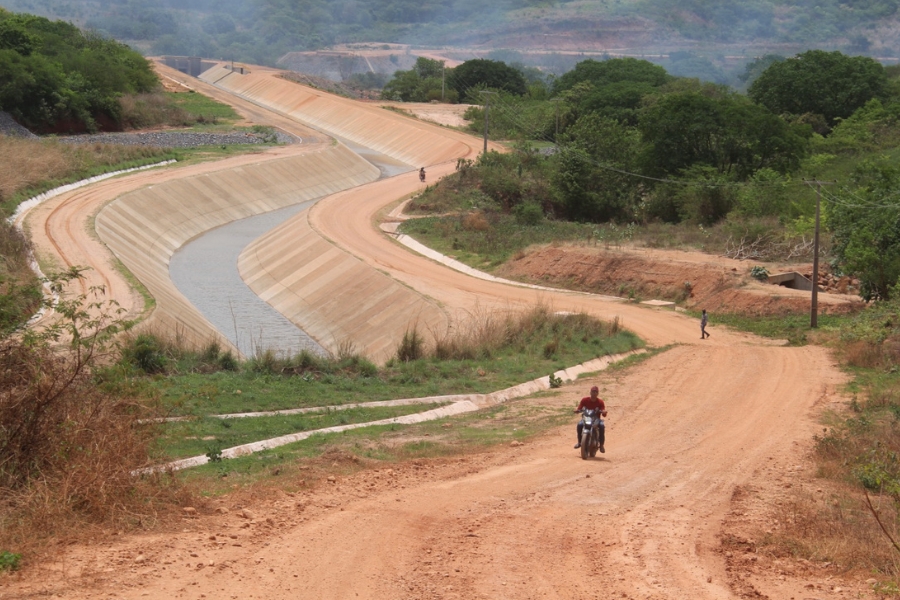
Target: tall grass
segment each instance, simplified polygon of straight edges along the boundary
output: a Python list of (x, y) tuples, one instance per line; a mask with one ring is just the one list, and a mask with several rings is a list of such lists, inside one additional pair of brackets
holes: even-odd
[[(443, 335), (436, 336), (433, 347), (426, 352), (424, 348), (419, 351), (420, 358), (428, 357), (439, 360), (468, 360), (489, 358), (502, 349), (510, 349), (524, 353), (536, 354), (547, 359), (555, 357), (560, 350), (560, 345), (576, 340), (587, 343), (590, 339), (611, 337), (619, 333), (618, 320), (608, 323), (597, 320), (584, 313), (571, 314), (554, 312), (549, 305), (538, 305), (528, 310), (517, 312), (478, 311), (472, 314), (446, 331)], [(402, 342), (397, 354), (399, 359), (404, 347)]]
[(88, 177), (113, 169), (158, 161), (173, 156), (170, 151), (157, 148), (100, 144), (68, 145), (51, 140), (33, 140), (0, 136), (0, 206), (5, 214), (12, 214), (17, 204), (28, 197), (69, 182)]

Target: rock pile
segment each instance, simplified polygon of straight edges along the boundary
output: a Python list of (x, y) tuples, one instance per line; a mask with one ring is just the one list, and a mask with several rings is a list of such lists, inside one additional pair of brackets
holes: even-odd
[(189, 148), (205, 146), (223, 146), (241, 144), (286, 143), (293, 143), (298, 140), (290, 136), (278, 132), (274, 135), (263, 133), (238, 132), (230, 133), (213, 133), (162, 131), (156, 132), (132, 133), (109, 133), (59, 137), (60, 142), (72, 144), (88, 144), (95, 143), (158, 147), (165, 148)]
[(16, 122), (8, 113), (0, 111), (0, 135), (5, 135), (15, 137), (37, 139), (38, 137), (27, 129)]
[[(824, 292), (842, 294), (859, 294), (859, 280), (848, 276), (837, 276), (829, 271), (820, 269), (818, 280), (819, 289)], [(807, 279), (811, 281), (814, 273), (810, 270), (800, 273)]]

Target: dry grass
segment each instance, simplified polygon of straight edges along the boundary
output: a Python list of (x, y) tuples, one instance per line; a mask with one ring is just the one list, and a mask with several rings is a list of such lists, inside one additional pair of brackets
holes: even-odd
[(122, 108), (122, 126), (126, 129), (139, 129), (163, 125), (181, 127), (186, 127), (195, 124), (197, 119), (181, 108), (175, 105), (166, 94), (160, 92), (131, 95), (126, 95), (120, 98), (120, 104)]
[(64, 181), (101, 167), (121, 164), (161, 155), (162, 150), (143, 147), (100, 144), (82, 145), (68, 145), (50, 140), (32, 140), (0, 136), (0, 202), (4, 202), (23, 192), (33, 189), (47, 189), (49, 183)]
[(546, 359), (555, 354), (560, 340), (573, 334), (584, 337), (593, 335), (614, 336), (619, 332), (618, 318), (608, 325), (583, 314), (556, 314), (549, 305), (540, 304), (528, 310), (500, 312), (483, 310), (469, 314), (442, 334), (432, 334), (434, 345), (429, 351), (423, 350), (422, 354), (430, 354), (439, 360), (467, 360), (488, 357), (503, 347), (520, 347), (536, 337), (538, 331), (555, 333), (542, 349)]
[(9, 137), (0, 137), (0, 200), (9, 198), (19, 191), (33, 186), (45, 180), (62, 178), (71, 170), (70, 161), (62, 144), (48, 144), (43, 142)]
[[(63, 294), (55, 308), (61, 320), (38, 330), (29, 328), (0, 336), (0, 550), (27, 555), (43, 548), (51, 539), (69, 536), (92, 525), (128, 528), (145, 524), (177, 501), (183, 490), (164, 476), (136, 478), (133, 471), (151, 465), (150, 450), (156, 436), (155, 426), (146, 420), (159, 415), (158, 403), (129, 380), (101, 365), (108, 364), (112, 338), (122, 327), (112, 303), (104, 303), (98, 294), (69, 298)], [(62, 293), (69, 282), (81, 276), (77, 269), (50, 279), (51, 288)]]
[(885, 358), (882, 345), (863, 340), (858, 340), (846, 344), (843, 348), (842, 354), (846, 364), (853, 367), (864, 368), (877, 368), (883, 366)]
[[(876, 572), (895, 579), (900, 575), (900, 555), (880, 528), (859, 489), (846, 485), (838, 485), (831, 494), (800, 492), (779, 508), (776, 517), (781, 528), (777, 533), (769, 534), (763, 544), (775, 555), (800, 557), (819, 562), (831, 562), (846, 570)], [(894, 539), (900, 539), (900, 527), (898, 523), (898, 506), (889, 498), (872, 496), (874, 508)]]

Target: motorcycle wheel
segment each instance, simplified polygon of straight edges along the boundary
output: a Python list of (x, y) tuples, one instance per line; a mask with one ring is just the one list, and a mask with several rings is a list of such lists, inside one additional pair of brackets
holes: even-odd
[(599, 447), (599, 445), (596, 438), (592, 438), (591, 441), (589, 454), (591, 458), (595, 457), (598, 451)]
[(584, 431), (582, 435), (581, 446), (581, 459), (586, 460), (589, 456), (590, 451), (589, 449), (591, 440), (590, 438), (590, 434), (588, 431)]

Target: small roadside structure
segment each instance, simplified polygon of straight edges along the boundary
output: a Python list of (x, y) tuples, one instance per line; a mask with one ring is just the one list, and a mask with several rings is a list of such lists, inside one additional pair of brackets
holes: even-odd
[(789, 272), (771, 275), (767, 279), (767, 283), (793, 289), (808, 291), (812, 290), (812, 284), (811, 280), (796, 272)]

